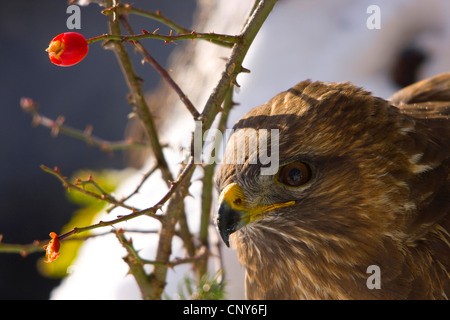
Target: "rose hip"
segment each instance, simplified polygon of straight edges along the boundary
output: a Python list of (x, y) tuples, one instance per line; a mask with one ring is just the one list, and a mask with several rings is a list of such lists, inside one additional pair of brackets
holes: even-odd
[(57, 35), (50, 43), (49, 46), (46, 50), (49, 55), (50, 61), (56, 65), (61, 66), (71, 66), (79, 62), (87, 55), (88, 51), (88, 44), (84, 36), (78, 33), (74, 32), (68, 32)]

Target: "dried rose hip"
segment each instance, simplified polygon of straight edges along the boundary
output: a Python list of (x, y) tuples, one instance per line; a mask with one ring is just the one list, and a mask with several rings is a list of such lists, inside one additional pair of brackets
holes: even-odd
[(45, 50), (48, 52), (51, 62), (59, 66), (71, 66), (79, 62), (87, 55), (88, 51), (88, 44), (84, 36), (78, 33), (74, 32), (67, 32), (58, 35), (50, 42), (49, 47)]
[(46, 250), (46, 254), (47, 260), (43, 262), (49, 263), (57, 259), (59, 257), (60, 241), (58, 235), (54, 232), (50, 232), (50, 237), (52, 238), (48, 244), (44, 246), (44, 250)]

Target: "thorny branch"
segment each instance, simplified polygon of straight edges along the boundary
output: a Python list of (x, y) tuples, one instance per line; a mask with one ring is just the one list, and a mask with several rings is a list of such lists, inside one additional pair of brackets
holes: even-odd
[(54, 120), (47, 117), (39, 113), (37, 103), (29, 98), (21, 98), (20, 104), (23, 110), (27, 113), (31, 114), (32, 118), (32, 124), (36, 126), (40, 125), (49, 129), (53, 137), (57, 136), (61, 133), (83, 141), (90, 146), (98, 147), (100, 150), (109, 152), (131, 148), (148, 148), (148, 145), (141, 143), (135, 142), (129, 139), (118, 141), (108, 141), (101, 138), (97, 137), (92, 134), (93, 128), (92, 126), (86, 126), (85, 130), (76, 129), (64, 124), (65, 118), (61, 116)]
[[(123, 43), (119, 41), (114, 41), (112, 44), (112, 48), (115, 54), (124, 75), (131, 94), (131, 101), (146, 131), (148, 139), (152, 148), (153, 153), (165, 181), (169, 185), (173, 178), (164, 155), (153, 118), (151, 114), (143, 92), (141, 82), (136, 74), (126, 49)], [(120, 35), (121, 31), (120, 26), (115, 14), (108, 16), (108, 22), (110, 33), (114, 35)], [(111, 7), (117, 3), (115, 0), (105, 0), (106, 6)]]
[(161, 209), (166, 202), (170, 199), (180, 186), (185, 181), (186, 177), (190, 176), (195, 166), (194, 162), (192, 157), (188, 165), (184, 169), (177, 179), (177, 180), (172, 182), (171, 186), (167, 192), (156, 204), (149, 208), (142, 210), (138, 211), (134, 211), (127, 215), (119, 216), (118, 218), (108, 221), (101, 221), (96, 224), (80, 228), (78, 227), (73, 228), (72, 230), (59, 236), (59, 240), (63, 240), (71, 235), (83, 232), (88, 231), (107, 226), (112, 226), (121, 222), (129, 220), (143, 215), (147, 215), (158, 220), (162, 221), (164, 220), (163, 215), (156, 215), (156, 212)]
[(196, 39), (213, 40), (220, 40), (224, 43), (231, 44), (227, 47), (231, 47), (234, 43), (238, 43), (240, 41), (240, 37), (236, 36), (232, 36), (214, 33), (198, 33), (194, 31), (187, 33), (174, 35), (170, 33), (169, 35), (164, 35), (156, 33), (155, 31), (151, 33), (144, 29), (141, 34), (136, 34), (132, 33), (129, 35), (121, 35), (105, 34), (95, 37), (88, 39), (88, 43), (92, 43), (97, 41), (108, 40), (112, 40), (126, 42), (131, 42), (138, 41), (144, 39), (154, 39), (163, 40), (166, 44), (177, 41), (182, 40), (192, 40)]
[[(131, 210), (136, 211), (137, 209), (131, 206), (125, 204), (121, 201), (116, 200), (112, 195), (102, 190), (100, 186), (90, 177), (85, 181), (78, 179), (73, 183), (70, 182), (67, 177), (63, 176), (60, 171), (57, 167), (53, 169), (43, 165), (41, 165), (41, 169), (46, 172), (49, 173), (59, 179), (62, 183), (64, 188), (68, 190), (75, 190), (98, 200), (105, 201), (115, 206), (119, 206)], [(100, 193), (93, 192), (85, 189), (85, 184), (90, 184), (94, 186)]]
[[(109, 221), (103, 221), (84, 227), (77, 227), (57, 237), (61, 241), (71, 239), (72, 235), (108, 226), (114, 226), (119, 223), (145, 215), (158, 219), (161, 223), (159, 238), (155, 260), (147, 260), (140, 258), (131, 241), (126, 239), (122, 229), (114, 230), (119, 241), (127, 251), (127, 255), (124, 259), (137, 282), (145, 299), (160, 299), (166, 282), (167, 269), (182, 263), (192, 263), (200, 280), (206, 271), (206, 262), (209, 255), (208, 244), (208, 227), (210, 222), (212, 177), (214, 166), (205, 167), (200, 239), (201, 246), (197, 248), (193, 245), (191, 233), (182, 222), (185, 217), (183, 200), (189, 194), (188, 190), (195, 167), (193, 155), (174, 181), (163, 152), (152, 116), (145, 100), (140, 79), (136, 74), (124, 45), (126, 41), (133, 43), (142, 55), (145, 61), (154, 67), (178, 95), (194, 118), (202, 121), (201, 128), (195, 127), (205, 133), (210, 128), (218, 113), (222, 112), (219, 127), (224, 126), (230, 109), (233, 105), (231, 97), (233, 85), (237, 85), (236, 76), (241, 72), (247, 71), (241, 64), (252, 42), (277, 0), (257, 0), (241, 34), (237, 36), (197, 33), (181, 27), (159, 13), (153, 14), (122, 4), (117, 0), (104, 0), (107, 7), (103, 12), (108, 15), (109, 34), (90, 39), (90, 43), (101, 40), (107, 40), (116, 55), (130, 91), (130, 101), (146, 130), (148, 139), (156, 161), (155, 167), (147, 173), (131, 195), (121, 200), (116, 199), (91, 180), (71, 182), (57, 170), (42, 166), (43, 170), (57, 177), (67, 189), (75, 190), (111, 204), (113, 208), (119, 206), (133, 211), (129, 214), (120, 216)], [(147, 38), (159, 39), (169, 42), (186, 39), (206, 39), (222, 45), (233, 47), (220, 80), (207, 101), (201, 115), (164, 69), (152, 58), (139, 41)], [(161, 171), (163, 179), (169, 188), (165, 195), (153, 206), (143, 210), (137, 210), (125, 203), (132, 195), (137, 193), (146, 179), (157, 169)], [(182, 34), (165, 36), (143, 30), (143, 35), (134, 35), (125, 16), (131, 13), (144, 16), (162, 22)], [(91, 136), (90, 132), (80, 132), (63, 125), (62, 119), (54, 121), (41, 116), (34, 112), (35, 121), (52, 129), (54, 133), (63, 132), (84, 140), (98, 146), (104, 145), (104, 140)], [(21, 252), (25, 254), (42, 250), (42, 245), (49, 241), (37, 241), (29, 245), (20, 245), (2, 244), (0, 235), (0, 252)], [(186, 245), (188, 257), (170, 261), (172, 240), (175, 235), (181, 236)], [(144, 270), (144, 264), (154, 265), (154, 270), (148, 275)], [(121, 34), (119, 21), (131, 35), (126, 36)], [(83, 187), (90, 183), (98, 192), (88, 191)], [(156, 214), (166, 203), (167, 207), (164, 213)], [(181, 230), (176, 231), (175, 226), (179, 221)]]
[[(172, 35), (166, 36), (157, 34), (156, 31), (152, 33), (146, 32), (144, 36), (141, 35), (137, 36), (132, 35), (122, 38), (123, 41), (129, 41), (138, 40), (141, 38), (150, 38), (163, 40), (167, 43), (177, 41), (175, 40), (196, 39), (201, 39), (211, 41), (212, 43), (231, 48), (233, 44), (240, 41), (240, 36), (236, 36), (211, 33), (198, 33), (193, 30), (188, 29), (181, 26), (163, 15), (160, 11), (156, 11), (156, 13), (147, 12), (147, 11), (135, 8), (129, 4), (116, 3), (116, 5), (112, 7), (103, 10), (102, 13), (106, 15), (116, 14), (128, 16), (130, 14), (139, 15), (162, 23), (179, 33), (179, 35), (173, 36)], [(104, 35), (99, 37), (110, 36), (108, 35)]]
[[(150, 54), (141, 44), (137, 39), (134, 43), (143, 56), (145, 62), (149, 63), (160, 75), (164, 81), (168, 83), (171, 88), (176, 92), (180, 99), (185, 105), (188, 110), (196, 121), (200, 115), (199, 113), (192, 103), (175, 82), (169, 74)], [(129, 33), (134, 33), (127, 19), (123, 15), (119, 15), (119, 19)]]
[[(145, 182), (157, 169), (158, 168), (157, 165), (153, 165), (143, 176), (140, 182), (136, 187), (134, 191), (132, 192), (127, 196), (120, 200), (119, 199), (119, 203), (123, 203), (128, 200), (136, 194), (139, 193), (140, 190)], [(109, 213), (119, 205), (114, 204), (114, 205), (107, 209), (108, 214)]]

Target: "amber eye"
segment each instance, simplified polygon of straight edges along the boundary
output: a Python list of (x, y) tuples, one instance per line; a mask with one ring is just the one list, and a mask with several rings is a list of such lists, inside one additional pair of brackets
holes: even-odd
[(306, 164), (302, 162), (293, 162), (281, 167), (278, 174), (278, 181), (288, 186), (295, 187), (301, 186), (308, 182), (311, 178), (312, 173), (310, 167)]

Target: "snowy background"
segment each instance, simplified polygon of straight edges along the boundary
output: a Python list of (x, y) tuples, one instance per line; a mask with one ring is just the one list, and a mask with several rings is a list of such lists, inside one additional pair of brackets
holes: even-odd
[[(237, 80), (241, 87), (235, 95), (235, 101), (239, 103), (230, 116), (229, 127), (251, 108), (264, 103), (273, 96), (305, 79), (340, 82), (349, 81), (370, 91), (375, 95), (387, 98), (404, 85), (423, 78), (450, 71), (450, 2), (446, 0), (386, 0), (382, 1), (350, 0), (280, 0), (255, 40), (243, 65), (251, 70), (251, 74), (240, 74)], [(139, 299), (139, 293), (132, 277), (126, 275), (128, 269), (121, 258), (125, 253), (113, 236), (87, 240), (73, 266), (73, 271), (51, 295), (52, 299)], [(202, 106), (212, 88), (216, 85), (223, 63), (218, 57), (227, 57), (227, 52), (205, 43), (196, 42), (197, 60), (191, 69), (185, 70), (184, 79), (182, 67), (175, 70), (181, 86), (197, 106)], [(252, 1), (232, 0), (220, 0), (204, 31), (214, 31), (220, 33), (237, 33)], [(232, 249), (221, 248), (227, 262), (225, 271), (228, 283), (229, 298), (243, 298), (243, 271), (236, 261), (235, 253)], [(184, 112), (177, 112), (170, 118), (177, 130), (166, 130), (164, 137), (174, 145), (187, 143), (183, 140), (192, 129), (190, 116)], [(158, 176), (154, 175), (131, 203), (139, 207), (147, 207), (159, 200), (165, 190)], [(147, 235), (143, 236), (133, 235), (133, 240), (143, 257), (151, 259), (156, 243)], [(169, 273), (167, 293), (173, 297), (178, 289), (178, 281), (183, 278), (187, 266), (179, 266)], [(371, 4), (380, 7), (381, 29), (367, 29), (366, 23), (371, 14), (365, 11)], [(186, 205), (192, 229), (195, 231), (199, 204), (198, 197), (188, 198)], [(127, 194), (141, 178), (141, 172), (131, 176), (120, 187), (117, 193)], [(156, 228), (151, 219), (143, 218), (127, 222), (127, 228)], [(175, 169), (180, 156), (168, 150), (167, 157)], [(174, 243), (174, 257), (184, 256), (179, 243)], [(191, 193), (198, 195), (198, 185), (193, 184)], [(124, 213), (117, 209), (114, 214)], [(217, 266), (211, 265), (212, 272)]]

